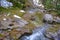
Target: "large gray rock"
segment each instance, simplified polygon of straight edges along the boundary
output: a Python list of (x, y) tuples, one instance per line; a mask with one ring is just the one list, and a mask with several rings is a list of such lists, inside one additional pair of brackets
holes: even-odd
[(54, 17), (55, 19), (53, 20), (57, 23), (60, 23), (60, 18), (58, 17)]
[(16, 18), (12, 18), (12, 20), (9, 16), (9, 18), (5, 18), (2, 20), (1, 21), (0, 25), (1, 25), (0, 29), (10, 29), (17, 28), (15, 27), (21, 28), (28, 24), (28, 22), (21, 18), (22, 19)]
[(0, 6), (6, 8), (13, 6), (13, 4), (12, 3), (7, 1), (8, 0), (0, 0)]
[(45, 14), (43, 18), (44, 21), (50, 23), (54, 22), (53, 21), (53, 16), (50, 14)]

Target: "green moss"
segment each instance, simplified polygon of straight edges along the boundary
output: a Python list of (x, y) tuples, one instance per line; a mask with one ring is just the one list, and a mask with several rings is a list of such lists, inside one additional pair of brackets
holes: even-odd
[(0, 37), (3, 37), (5, 35), (0, 34)]
[(34, 23), (32, 24), (38, 25), (42, 25), (44, 23), (42, 21), (43, 13), (40, 12), (39, 14), (38, 12), (34, 15), (36, 16), (36, 20), (32, 22)]
[(45, 0), (44, 4), (46, 9), (50, 9), (54, 7), (52, 3), (51, 4), (52, 0)]

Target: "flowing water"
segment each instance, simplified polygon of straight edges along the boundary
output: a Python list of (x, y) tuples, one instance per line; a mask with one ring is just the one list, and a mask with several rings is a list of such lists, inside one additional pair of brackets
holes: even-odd
[(33, 13), (37, 11), (43, 12), (44, 10), (44, 6), (41, 2), (41, 0), (28, 0), (32, 6), (33, 7), (28, 10), (29, 13)]
[[(26, 36), (26, 35), (21, 38), (21, 40), (50, 40), (44, 36), (44, 34), (48, 28), (49, 30), (49, 28), (53, 26), (49, 24), (43, 24), (42, 26), (38, 25), (41, 27), (36, 27), (38, 28), (34, 29), (32, 34), (28, 36)], [(28, 0), (32, 5), (34, 7), (30, 8), (28, 8), (30, 9), (26, 11), (31, 14), (38, 12), (36, 11), (41, 12), (43, 13), (44, 9), (44, 6), (41, 2), (41, 0)], [(18, 10), (15, 10), (14, 12), (15, 14), (15, 11), (18, 12), (18, 15), (23, 15), (21, 13), (19, 14)], [(42, 16), (41, 19), (39, 14), (39, 16), (40, 20), (37, 22), (43, 21), (41, 20)], [(33, 27), (31, 26), (33, 25), (29, 26), (30, 27)], [(54, 28), (58, 29), (57, 27)], [(60, 25), (58, 26), (59, 28)], [(7, 3), (6, 5), (8, 5)], [(20, 10), (20, 9), (19, 8), (19, 10)], [(38, 18), (37, 19), (38, 21)], [(33, 22), (33, 24), (34, 24), (34, 23)], [(40, 24), (40, 23), (39, 22), (39, 24)], [(42, 23), (41, 22), (41, 24), (42, 24)], [(36, 23), (36, 25), (37, 25), (37, 24)], [(30, 29), (31, 28), (29, 28), (29, 29)]]
[(44, 7), (41, 2), (41, 0), (33, 0), (34, 5), (38, 7), (41, 7), (39, 6)]
[[(22, 37), (22, 40), (49, 40), (49, 39), (44, 37), (44, 34), (47, 29), (53, 25), (48, 24), (44, 24), (44, 25), (39, 28), (38, 28), (34, 30), (32, 35), (28, 36), (26, 36)], [(42, 27), (42, 28), (41, 29), (41, 27)]]
[[(52, 26), (48, 24), (43, 24), (43, 26), (41, 26), (41, 27), (34, 30), (33, 31), (32, 35), (28, 36), (24, 36), (20, 39), (23, 40), (49, 40), (45, 38), (44, 35), (43, 35), (46, 30), (50, 27)], [(42, 4), (40, 1), (41, 0), (29, 0), (30, 4), (31, 2), (32, 4), (34, 8), (35, 9), (31, 9), (27, 11), (30, 13), (36, 13), (34, 12), (38, 11), (42, 12), (44, 10), (42, 10), (44, 6)], [(40, 8), (39, 9), (39, 7), (40, 7)]]

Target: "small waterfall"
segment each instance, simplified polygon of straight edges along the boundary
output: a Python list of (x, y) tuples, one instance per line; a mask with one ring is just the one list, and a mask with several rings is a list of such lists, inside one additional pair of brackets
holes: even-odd
[(41, 1), (39, 0), (33, 0), (34, 5), (38, 7), (44, 7)]
[(30, 4), (31, 7), (27, 9), (29, 9), (28, 12), (30, 13), (34, 13), (38, 11), (39, 12), (43, 12), (44, 10), (44, 6), (41, 1), (42, 0), (28, 0), (28, 1), (31, 5)]
[(48, 40), (48, 39), (44, 37), (44, 34), (46, 30), (50, 27), (52, 26), (48, 24), (45, 24), (41, 27), (43, 28), (38, 28), (34, 30), (32, 35), (30, 36), (30, 40)]
[(48, 24), (45, 24), (41, 27), (43, 28), (38, 28), (33, 31), (33, 34), (22, 39), (25, 40), (50, 40), (44, 36), (45, 31), (50, 27), (52, 26)]
[(33, 0), (33, 3), (38, 6), (39, 6), (39, 0)]
[(28, 0), (28, 2), (33, 6), (31, 7), (37, 8), (35, 7), (40, 7), (44, 8), (44, 5), (43, 5), (41, 0)]

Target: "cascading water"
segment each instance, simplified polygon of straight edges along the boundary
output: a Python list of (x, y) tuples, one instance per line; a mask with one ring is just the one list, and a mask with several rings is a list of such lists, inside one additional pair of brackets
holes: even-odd
[(22, 37), (23, 39), (21, 40), (50, 40), (47, 38), (45, 38), (44, 34), (46, 30), (50, 27), (52, 26), (48, 24), (45, 24), (41, 27), (43, 28), (38, 28), (34, 30), (32, 35), (28, 36)]
[(33, 0), (34, 5), (38, 7), (41, 7), (39, 6), (44, 7), (40, 0)]
[(28, 0), (32, 6), (30, 7), (33, 7), (28, 10), (29, 13), (33, 13), (38, 12), (36, 11), (43, 12), (44, 10), (44, 6), (41, 1), (42, 0)]
[(39, 6), (39, 0), (33, 0), (33, 3), (38, 6)]
[(30, 36), (30, 40), (49, 40), (44, 37), (44, 32), (52, 25), (46, 24), (45, 24), (41, 27), (43, 28), (38, 28), (34, 30), (32, 35)]

